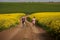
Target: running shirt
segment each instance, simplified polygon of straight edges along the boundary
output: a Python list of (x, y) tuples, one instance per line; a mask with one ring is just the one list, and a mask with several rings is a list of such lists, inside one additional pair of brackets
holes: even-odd
[(32, 21), (33, 24), (35, 24), (35, 18), (33, 18)]
[(22, 21), (25, 21), (25, 17), (24, 18), (23, 16)]
[(22, 17), (21, 22), (22, 20), (22, 24), (24, 27), (25, 23), (25, 17)]

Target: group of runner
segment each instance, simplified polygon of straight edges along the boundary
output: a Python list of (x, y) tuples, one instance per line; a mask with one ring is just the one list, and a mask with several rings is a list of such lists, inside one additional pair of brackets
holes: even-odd
[[(22, 25), (24, 25), (26, 21), (26, 17), (24, 15), (21, 20), (22, 20)], [(36, 21), (35, 17), (33, 17), (32, 20), (32, 24), (35, 25)]]

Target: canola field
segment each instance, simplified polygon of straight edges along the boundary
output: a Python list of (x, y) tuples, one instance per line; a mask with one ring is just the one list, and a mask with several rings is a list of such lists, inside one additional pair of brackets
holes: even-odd
[[(45, 30), (46, 28), (46, 32), (47, 30), (48, 32), (57, 34), (60, 33), (60, 12), (41, 12), (39, 13), (35, 13), (30, 15), (29, 17), (31, 18), (35, 17), (38, 22), (38, 24), (42, 25)], [(41, 27), (41, 26), (40, 25), (40, 27)]]
[(19, 25), (20, 19), (19, 21), (20, 17), (21, 17), (25, 15), (24, 13), (12, 13), (10, 14), (0, 14), (0, 31), (11, 27), (15, 27), (18, 23)]

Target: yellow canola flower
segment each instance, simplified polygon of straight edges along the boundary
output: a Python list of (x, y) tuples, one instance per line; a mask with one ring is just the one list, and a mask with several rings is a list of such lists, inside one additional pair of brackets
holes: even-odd
[(15, 25), (21, 21), (19, 20), (21, 16), (23, 16), (26, 14), (22, 13), (12, 13), (10, 14), (0, 14), (0, 29), (1, 27), (8, 28), (12, 25)]
[[(34, 13), (30, 15), (30, 19), (31, 18), (35, 17), (36, 19), (37, 21), (38, 19), (38, 22), (47, 26), (51, 28), (52, 29), (53, 29), (57, 32), (60, 32), (60, 16), (60, 12), (42, 12), (38, 13)], [(58, 30), (59, 30), (59, 31), (58, 31)]]

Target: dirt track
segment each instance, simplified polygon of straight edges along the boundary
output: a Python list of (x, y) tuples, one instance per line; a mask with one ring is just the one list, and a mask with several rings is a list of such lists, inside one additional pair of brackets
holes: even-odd
[(45, 30), (42, 29), (42, 28), (35, 26), (33, 26), (30, 22), (26, 21), (26, 23), (24, 27), (23, 28), (22, 24), (20, 24), (14, 28), (8, 29), (9, 30), (5, 30), (1, 32), (0, 33), (0, 40), (51, 40), (51, 39), (47, 37), (49, 37)]

